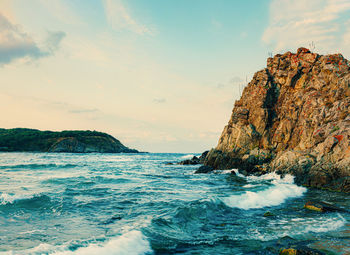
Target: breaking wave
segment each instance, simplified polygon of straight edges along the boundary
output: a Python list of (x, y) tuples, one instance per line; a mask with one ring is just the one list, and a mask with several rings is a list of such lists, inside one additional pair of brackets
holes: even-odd
[(36, 247), (27, 250), (17, 251), (11, 251), (2, 253), (0, 252), (1, 255), (13, 255), (26, 254), (37, 255), (41, 254), (58, 255), (97, 255), (95, 254), (104, 255), (136, 255), (151, 254), (152, 250), (148, 241), (143, 235), (140, 231), (133, 230), (110, 240), (105, 243), (99, 244), (91, 244), (86, 247), (81, 247), (74, 251), (69, 250), (62, 246), (55, 246), (48, 244), (41, 244)]
[(254, 191), (247, 191), (242, 194), (236, 195), (232, 195), (221, 199), (226, 205), (230, 207), (234, 207), (247, 210), (247, 209), (251, 209), (260, 208), (271, 206), (276, 206), (285, 202), (287, 199), (292, 198), (300, 197), (306, 192), (306, 188), (298, 186), (294, 184), (294, 177), (290, 175), (286, 175), (283, 179), (278, 175), (274, 173), (270, 173), (259, 177), (253, 176), (244, 177), (248, 180), (271, 180), (271, 186), (264, 190)]

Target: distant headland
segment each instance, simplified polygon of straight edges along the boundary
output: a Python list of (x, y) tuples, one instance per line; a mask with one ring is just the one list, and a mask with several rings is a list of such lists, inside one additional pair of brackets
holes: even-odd
[(136, 149), (131, 149), (125, 146), (118, 140), (112, 136), (106, 133), (95, 131), (80, 131), (80, 130), (56, 132), (52, 131), (42, 131), (34, 129), (20, 128), (15, 128), (13, 129), (0, 129), (0, 151), (7, 152), (57, 152), (80, 153), (138, 153)]

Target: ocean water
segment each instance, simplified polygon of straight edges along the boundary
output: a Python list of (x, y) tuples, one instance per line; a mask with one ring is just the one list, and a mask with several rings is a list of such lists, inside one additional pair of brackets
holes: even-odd
[[(258, 177), (245, 177), (239, 174), (235, 176), (228, 171), (219, 171), (209, 174), (193, 174), (197, 166), (168, 165), (167, 162), (176, 162), (193, 156), (184, 154), (88, 154), (0, 153), (0, 254), (126, 254), (277, 254), (281, 247), (308, 247), (321, 250), (326, 254), (350, 254), (350, 216), (348, 212), (320, 213), (306, 210), (302, 206), (310, 199), (326, 201), (350, 210), (350, 198), (348, 194), (309, 189), (295, 185), (292, 176), (287, 176), (283, 179), (274, 173)], [(271, 217), (262, 216), (268, 211), (275, 215)]]

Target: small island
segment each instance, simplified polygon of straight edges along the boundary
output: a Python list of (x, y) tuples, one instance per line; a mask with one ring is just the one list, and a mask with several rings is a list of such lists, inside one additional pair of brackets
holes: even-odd
[(131, 149), (125, 146), (118, 140), (112, 136), (106, 133), (95, 131), (81, 131), (77, 130), (56, 132), (52, 131), (42, 131), (34, 129), (20, 128), (15, 128), (13, 129), (0, 129), (0, 151), (5, 152), (56, 152), (79, 153), (138, 153), (136, 149)]

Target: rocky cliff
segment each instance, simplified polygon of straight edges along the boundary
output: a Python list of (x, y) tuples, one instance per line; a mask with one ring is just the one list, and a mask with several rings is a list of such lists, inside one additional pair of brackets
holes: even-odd
[(296, 53), (287, 52), (283, 55), (279, 54), (267, 59), (267, 67), (260, 71), (256, 72), (253, 78), (245, 88), (240, 100), (236, 101), (228, 125), (224, 128), (216, 148), (211, 150), (205, 160), (205, 165), (211, 166), (216, 169), (223, 169), (238, 168), (242, 172), (247, 174), (252, 173), (258, 174), (274, 171), (282, 174), (291, 173), (296, 176), (296, 182), (303, 185), (350, 192), (350, 62), (340, 54), (322, 55), (310, 52), (307, 48), (299, 48)]
[(17, 129), (0, 129), (0, 151), (19, 151), (52, 152), (60, 152), (83, 153), (95, 152), (102, 153), (135, 153), (139, 151), (131, 149), (125, 146), (118, 140), (112, 136), (105, 133), (94, 131), (64, 131), (60, 132), (46, 131), (41, 131), (33, 129), (15, 128)]

